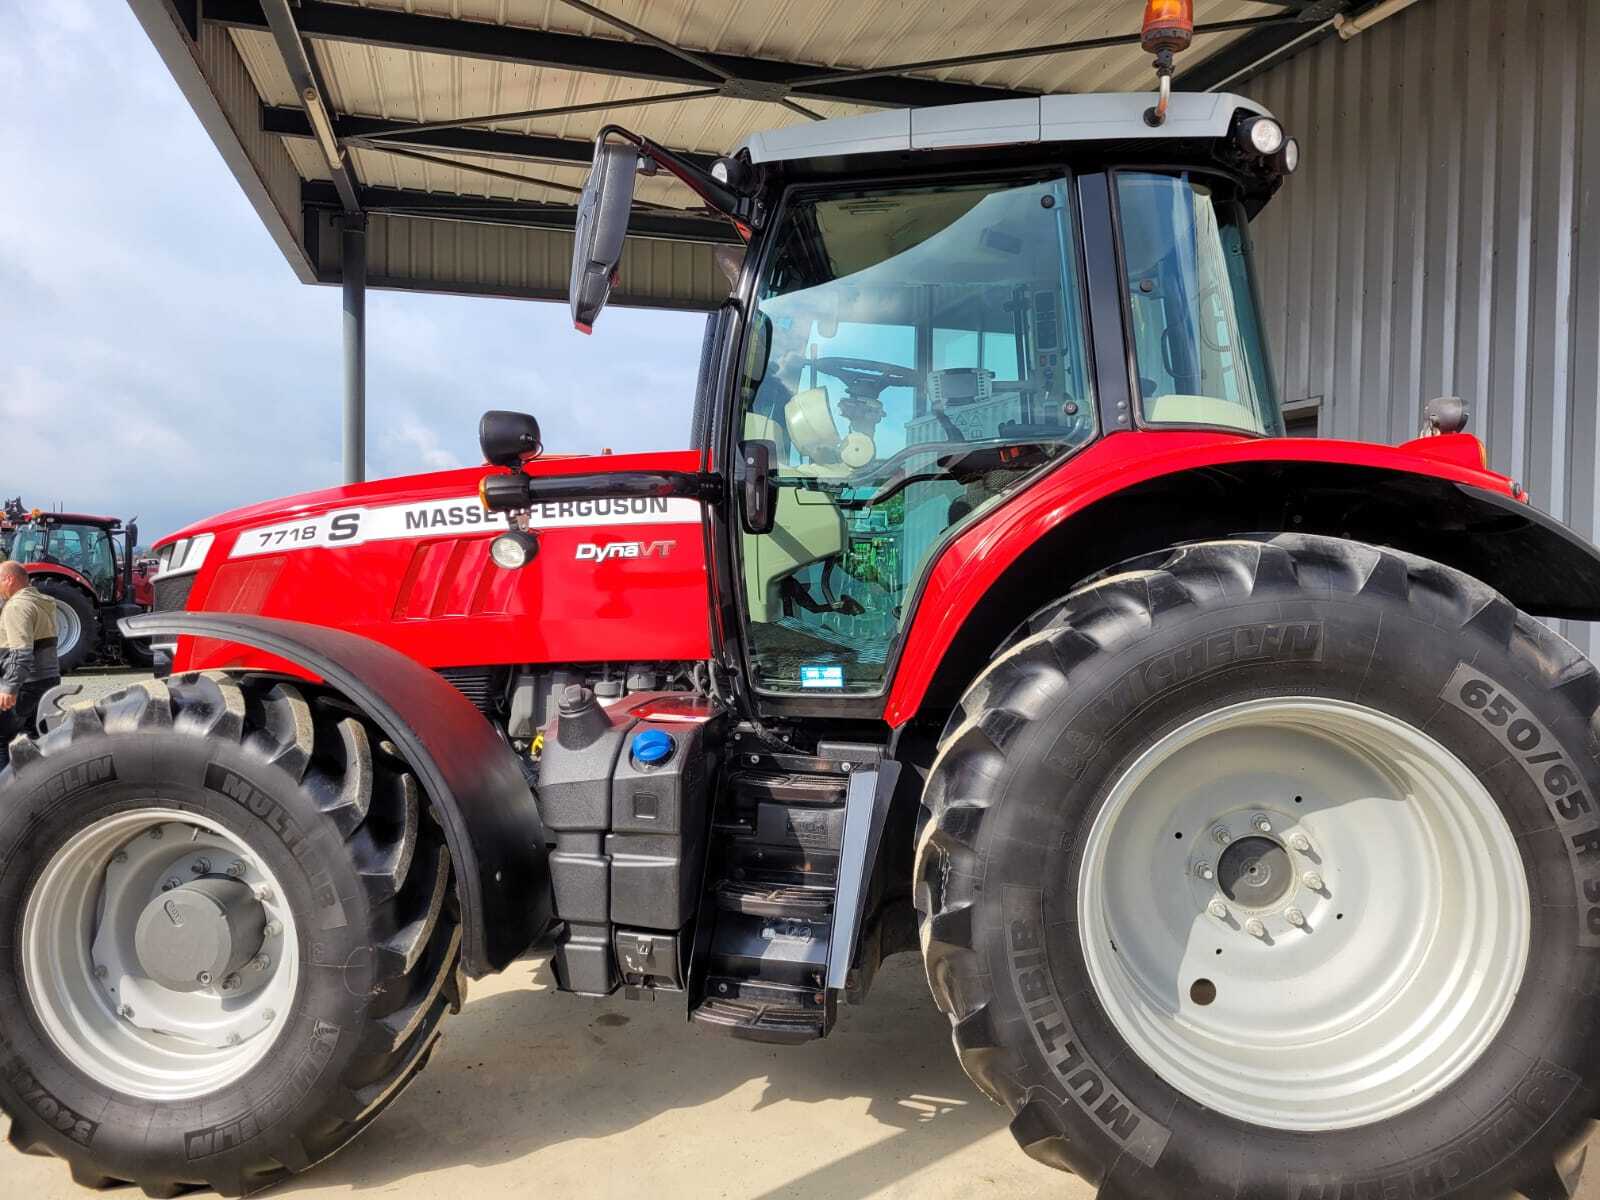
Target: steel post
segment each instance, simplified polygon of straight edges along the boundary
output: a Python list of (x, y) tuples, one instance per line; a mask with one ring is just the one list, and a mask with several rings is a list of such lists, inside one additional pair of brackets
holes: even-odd
[(364, 219), (347, 215), (341, 221), (341, 252), (343, 299), (344, 401), (343, 451), (345, 483), (362, 482), (365, 477), (365, 419), (366, 277), (367, 273), (366, 228)]

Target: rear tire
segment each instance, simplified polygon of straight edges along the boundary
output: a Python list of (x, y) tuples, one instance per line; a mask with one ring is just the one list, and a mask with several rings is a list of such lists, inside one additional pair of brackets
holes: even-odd
[(35, 585), (40, 592), (50, 598), (57, 608), (58, 645), (57, 650), (60, 671), (63, 676), (71, 674), (93, 659), (98, 649), (101, 634), (98, 611), (94, 603), (80, 588), (63, 580), (47, 578)]
[[(37, 742), (12, 746), (11, 769), (0, 773), (0, 1107), (11, 1117), (10, 1142), (25, 1153), (55, 1153), (81, 1184), (135, 1183), (153, 1197), (207, 1185), (226, 1196), (264, 1188), (340, 1149), (364, 1129), (417, 1074), (430, 1056), (445, 1012), (460, 1009), (465, 979), (459, 967), (460, 920), (443, 837), (413, 776), (377, 731), (335, 696), (266, 677), (184, 674), (164, 683), (153, 680), (72, 711)], [(106, 971), (105, 958), (127, 959), (138, 938), (110, 927), (181, 894), (173, 889), (197, 878), (278, 920), (279, 962), (267, 953), (275, 925), (257, 923), (241, 952), (254, 957), (207, 991), (162, 991), (147, 961)], [(258, 1002), (243, 1030), (217, 1035), (206, 1024), (218, 1012), (228, 1019), (258, 980), (250, 972), (294, 969), (282, 1004)], [(95, 894), (81, 918), (58, 919), (75, 894)], [(105, 860), (103, 883), (69, 885)], [(219, 848), (200, 863), (187, 843)], [(142, 892), (130, 882), (134, 868), (149, 875)]]
[[(1600, 808), (1600, 674), (1569, 644), (1472, 578), (1414, 556), (1324, 537), (1285, 536), (1180, 547), (1122, 567), (1041, 613), (971, 687), (948, 724), (927, 788), (914, 877), (928, 979), (969, 1077), (1013, 1114), (1012, 1132), (1032, 1157), (1086, 1177), (1104, 1199), (1287, 1196), (1571, 1197), (1600, 1097)], [(1301, 1091), (1343, 1025), (1315, 1008), (1341, 976), (1326, 973), (1372, 947), (1338, 932), (1375, 930), (1414, 902), (1427, 938), (1390, 920), (1396, 958), (1367, 964), (1379, 976), (1404, 953), (1463, 945), (1463, 956), (1428, 959), (1443, 984), (1403, 989), (1345, 1015), (1356, 1053)], [(1345, 720), (1392, 732), (1397, 749), (1387, 759), (1367, 743), (1349, 758), (1380, 783), (1339, 795), (1321, 750), (1348, 741)], [(1285, 744), (1212, 741), (1199, 757), (1177, 758), (1197, 731), (1264, 712), (1288, 721)], [(1249, 862), (1286, 889), (1252, 897), (1233, 862), (1223, 897), (1224, 834), (1276, 844)], [(1181, 947), (1165, 964), (1164, 987), (1151, 987), (1150, 949)], [(1391, 854), (1412, 827), (1424, 831), (1419, 853)], [(1390, 1012), (1413, 1040), (1379, 1041)], [(1431, 800), (1461, 816), (1427, 824)], [(1255, 1023), (1226, 1026), (1230, 1011), (1252, 1011)], [(1214, 983), (1236, 961), (1238, 988)], [(1435, 877), (1457, 881), (1434, 889), (1405, 884)]]

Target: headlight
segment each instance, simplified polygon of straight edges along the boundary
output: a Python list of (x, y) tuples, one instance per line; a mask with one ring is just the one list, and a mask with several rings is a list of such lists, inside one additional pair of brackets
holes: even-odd
[(154, 578), (160, 578), (169, 575), (198, 571), (203, 564), (215, 540), (215, 535), (210, 532), (181, 540), (162, 547), (157, 552), (157, 565)]
[(527, 565), (537, 555), (538, 543), (534, 535), (520, 530), (513, 530), (498, 536), (490, 543), (490, 554), (493, 561), (501, 569), (516, 570)]
[(1258, 117), (1249, 121), (1244, 127), (1243, 134), (1248, 147), (1263, 156), (1274, 156), (1284, 145), (1285, 137), (1283, 129), (1276, 121), (1265, 117)]

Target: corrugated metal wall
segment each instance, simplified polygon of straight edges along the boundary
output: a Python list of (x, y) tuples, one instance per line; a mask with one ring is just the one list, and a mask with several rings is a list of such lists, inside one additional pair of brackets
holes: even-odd
[[(1600, 4), (1584, 0), (1422, 0), (1347, 44), (1335, 37), (1269, 71), (1243, 89), (1282, 117), (1306, 150), (1303, 167), (1255, 224), (1256, 245), (1284, 401), (1322, 396), (1322, 434), (1394, 442), (1415, 434), (1426, 398), (1460, 393), (1473, 410), (1470, 430), (1487, 440), (1493, 467), (1523, 480), (1537, 504), (1593, 539), (1600, 524), (1597, 422), (1600, 418), (1600, 72)], [(1563, 629), (1592, 654), (1600, 653), (1600, 626)]]
[[(368, 282), (374, 287), (566, 301), (573, 243), (571, 233), (533, 228), (371, 214), (368, 229)], [(727, 297), (731, 286), (716, 261), (716, 246), (628, 237), (612, 303), (645, 307), (700, 310), (713, 308)], [(319, 278), (331, 282), (340, 279), (339, 237), (332, 213), (319, 216), (317, 267)]]

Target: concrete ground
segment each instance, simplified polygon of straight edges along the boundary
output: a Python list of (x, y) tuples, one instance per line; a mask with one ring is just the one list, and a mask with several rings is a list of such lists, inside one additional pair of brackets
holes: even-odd
[[(916, 957), (902, 954), (885, 965), (866, 1006), (844, 1010), (833, 1036), (822, 1042), (788, 1049), (735, 1041), (686, 1024), (681, 1003), (594, 1000), (556, 993), (543, 963), (521, 962), (500, 978), (474, 985), (462, 1014), (451, 1020), (427, 1071), (358, 1142), (332, 1161), (270, 1193), (308, 1199), (377, 1192), (414, 1200), (490, 1200), (531, 1195), (589, 1200), (866, 1200), (870, 1197), (940, 1200), (1050, 1196), (1058, 1200), (1088, 1200), (1090, 1189), (1023, 1156), (1007, 1131), (1005, 1114), (974, 1089), (953, 1059), (946, 1020), (934, 1007)], [(60, 1161), (20, 1156), (0, 1146), (0, 1194), (34, 1200), (82, 1200)]]

